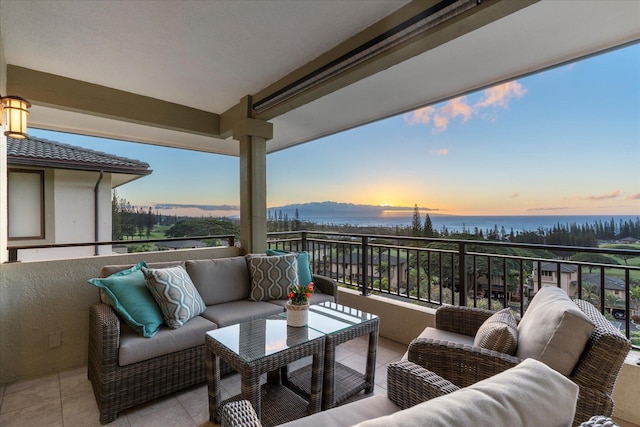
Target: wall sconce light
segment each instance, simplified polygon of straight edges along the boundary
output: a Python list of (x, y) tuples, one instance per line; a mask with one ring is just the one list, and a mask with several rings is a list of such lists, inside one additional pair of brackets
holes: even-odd
[(26, 132), (27, 126), (27, 116), (30, 114), (28, 110), (31, 106), (30, 102), (18, 96), (9, 96), (1, 97), (0, 95), (0, 99), (3, 115), (3, 120), (5, 120), (6, 129), (4, 133), (7, 137), (22, 139), (28, 136)]

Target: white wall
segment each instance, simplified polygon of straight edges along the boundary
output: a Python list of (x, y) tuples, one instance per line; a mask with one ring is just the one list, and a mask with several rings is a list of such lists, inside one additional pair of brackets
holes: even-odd
[[(99, 177), (99, 172), (92, 172), (58, 169), (53, 172), (54, 181), (53, 190), (54, 195), (52, 205), (47, 204), (46, 209), (54, 211), (54, 230), (47, 230), (47, 237), (54, 235), (54, 240), (50, 243), (70, 243), (91, 242), (95, 241), (95, 232), (94, 189)], [(18, 252), (18, 260), (23, 261), (46, 260), (93, 256), (95, 252), (95, 246), (69, 248), (47, 248), (28, 250), (22, 250)], [(99, 187), (99, 240), (106, 241), (111, 240), (111, 174), (105, 173)], [(98, 254), (111, 254), (111, 246), (100, 246)], [(28, 242), (34, 244), (38, 242)]]

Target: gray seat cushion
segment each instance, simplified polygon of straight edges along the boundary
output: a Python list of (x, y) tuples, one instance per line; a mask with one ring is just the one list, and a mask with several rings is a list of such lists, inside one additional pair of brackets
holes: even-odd
[(260, 318), (264, 318), (273, 315), (284, 312), (284, 308), (278, 305), (265, 302), (261, 302), (245, 300), (230, 302), (209, 306), (201, 316), (215, 323), (219, 327), (223, 327)]
[(119, 365), (123, 366), (193, 347), (204, 344), (206, 332), (212, 330), (217, 329), (217, 325), (202, 317), (196, 316), (177, 329), (170, 329), (164, 325), (153, 338), (146, 338), (137, 334), (124, 323), (121, 324), (121, 329), (119, 356)]

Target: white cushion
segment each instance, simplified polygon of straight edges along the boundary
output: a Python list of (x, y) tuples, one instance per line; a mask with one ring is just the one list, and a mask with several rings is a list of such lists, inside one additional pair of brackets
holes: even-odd
[(542, 363), (532, 359), (527, 359), (515, 367), (468, 387), (428, 401), (391, 415), (372, 419), (356, 425), (360, 427), (449, 427), (542, 426), (567, 427), (572, 425), (578, 393), (578, 386), (567, 378)]
[[(431, 327), (426, 327), (422, 332), (416, 339), (421, 338), (427, 338), (435, 340), (445, 341), (450, 342), (454, 342), (459, 344), (473, 346), (474, 344), (474, 337), (445, 330), (442, 330)], [(408, 360), (408, 349), (403, 356), (401, 360)]]
[(545, 286), (535, 296), (527, 309), (518, 326), (518, 345), (515, 355), (521, 359), (533, 358), (545, 363), (552, 368), (565, 375), (570, 375), (582, 352), (594, 328), (594, 323), (576, 306), (562, 289), (554, 286)]
[(368, 397), (324, 411), (296, 420), (281, 425), (278, 427), (326, 427), (349, 426), (362, 421), (390, 414), (398, 411), (401, 409), (390, 401), (385, 394), (377, 394)]

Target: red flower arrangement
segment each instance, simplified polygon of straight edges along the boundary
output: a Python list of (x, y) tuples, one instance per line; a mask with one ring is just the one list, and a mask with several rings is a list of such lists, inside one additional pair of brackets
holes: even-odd
[(308, 304), (308, 300), (313, 293), (314, 289), (314, 283), (310, 282), (307, 286), (301, 285), (291, 287), (288, 294), (288, 297), (291, 301), (291, 305), (304, 305)]

